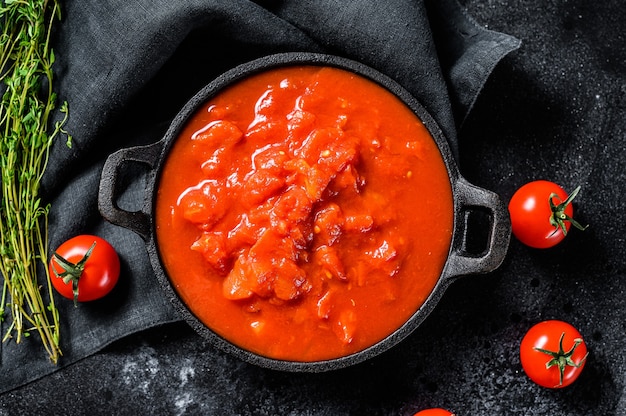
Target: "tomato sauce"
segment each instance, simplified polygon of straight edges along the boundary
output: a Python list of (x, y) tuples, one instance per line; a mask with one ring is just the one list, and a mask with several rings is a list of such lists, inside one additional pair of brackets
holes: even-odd
[(161, 260), (179, 297), (202, 322), (230, 342), (266, 357), (298, 361), (318, 361), (348, 355), (377, 343), (398, 328), (422, 305), (440, 276), (450, 247), (453, 224), (452, 192), (446, 168), (436, 144), (421, 121), (396, 97), (373, 82), (344, 70), (329, 67), (299, 66), (271, 70), (246, 78), (221, 92), (193, 114), (172, 147), (160, 176), (156, 205), (156, 233)]

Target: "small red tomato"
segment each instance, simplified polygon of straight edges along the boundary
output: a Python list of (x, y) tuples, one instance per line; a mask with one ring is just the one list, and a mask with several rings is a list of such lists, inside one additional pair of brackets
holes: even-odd
[(418, 412), (413, 415), (415, 416), (454, 416), (454, 414), (444, 409), (440, 408), (432, 408), (430, 409), (426, 409)]
[(539, 323), (530, 328), (522, 340), (520, 346), (520, 357), (522, 366), (528, 377), (538, 385), (549, 388), (560, 388), (568, 386), (578, 378), (583, 369), (588, 353), (586, 345), (579, 331), (569, 323), (557, 320), (547, 320)]
[(526, 245), (535, 248), (546, 248), (553, 247), (564, 239), (570, 228), (570, 224), (581, 230), (585, 228), (573, 219), (573, 207), (571, 203), (581, 188), (576, 188), (569, 196), (560, 186), (550, 181), (539, 180), (525, 184), (515, 192), (510, 201), (508, 207), (511, 221), (512, 231), (516, 238)]
[(99, 237), (91, 235), (80, 235), (66, 241), (56, 250), (49, 263), (49, 270), (53, 286), (62, 296), (74, 300), (75, 304), (79, 301), (84, 302), (102, 298), (110, 292), (118, 281), (120, 272), (120, 261), (115, 249), (105, 240)]

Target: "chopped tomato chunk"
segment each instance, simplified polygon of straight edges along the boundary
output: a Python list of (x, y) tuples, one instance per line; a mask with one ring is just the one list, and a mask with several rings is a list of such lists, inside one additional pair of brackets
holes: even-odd
[(270, 197), (278, 194), (285, 184), (285, 179), (275, 175), (266, 170), (258, 170), (251, 173), (251, 174), (247, 179), (243, 187), (242, 201), (246, 206), (253, 207), (264, 201)]
[(351, 309), (345, 309), (340, 312), (339, 317), (336, 323), (335, 330), (340, 341), (346, 344), (351, 343), (354, 337), (356, 331), (356, 327), (357, 319), (355, 312)]
[(340, 259), (336, 250), (328, 246), (320, 246), (315, 253), (318, 263), (324, 272), (326, 277), (331, 278), (336, 278), (342, 280), (347, 280), (347, 276), (343, 264)]
[(221, 273), (226, 273), (230, 266), (230, 254), (227, 250), (226, 242), (226, 238), (222, 232), (204, 232), (191, 246), (192, 250), (200, 252), (209, 264)]
[(320, 297), (316, 304), (317, 308), (317, 317), (324, 320), (328, 319), (331, 312), (333, 308), (333, 303), (331, 293), (329, 290)]
[(233, 144), (239, 142), (243, 137), (243, 132), (233, 123), (226, 120), (217, 120), (211, 122), (191, 136), (191, 140), (196, 141), (195, 145), (208, 146), (213, 149), (226, 144)]
[(195, 186), (188, 188), (181, 196), (179, 200), (179, 205), (181, 206), (184, 218), (191, 222), (202, 226), (202, 228), (209, 228), (219, 220), (225, 213), (226, 209), (223, 203), (226, 192), (223, 186), (213, 180), (206, 180)]
[(339, 239), (342, 234), (345, 220), (340, 207), (335, 203), (330, 203), (316, 212), (314, 223), (314, 231), (321, 244), (328, 245), (332, 245)]

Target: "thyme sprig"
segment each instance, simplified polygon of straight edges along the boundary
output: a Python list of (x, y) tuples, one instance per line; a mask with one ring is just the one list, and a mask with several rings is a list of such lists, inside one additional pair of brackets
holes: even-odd
[[(0, 318), (8, 323), (1, 341), (12, 339), (17, 343), (32, 333), (37, 333), (51, 361), (55, 364), (62, 352), (59, 346), (60, 328), (58, 310), (55, 306), (47, 263), (49, 205), (44, 205), (39, 195), (41, 179), (47, 166), (50, 148), (56, 136), (64, 133), (63, 126), (68, 116), (67, 102), (61, 106), (62, 120), (52, 123), (51, 119), (57, 98), (53, 90), (53, 66), (55, 57), (49, 43), (54, 20), (60, 19), (60, 8), (57, 0), (0, 0), (0, 92), (4, 91), (0, 103), (0, 167), (1, 171), (0, 220), (0, 277), (3, 281)], [(45, 279), (38, 278), (38, 271), (45, 275)]]

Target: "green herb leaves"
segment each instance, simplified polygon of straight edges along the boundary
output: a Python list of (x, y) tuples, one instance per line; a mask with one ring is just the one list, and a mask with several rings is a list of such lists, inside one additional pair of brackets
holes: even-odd
[[(62, 119), (51, 126), (56, 97), (52, 89), (54, 55), (49, 45), (51, 30), (54, 20), (60, 18), (60, 9), (57, 0), (5, 0), (0, 2), (0, 105), (0, 167), (1, 171), (0, 220), (0, 278), (3, 282), (1, 305), (4, 321), (7, 325), (2, 340), (14, 339), (18, 343), (31, 333), (38, 333), (52, 362), (56, 363), (61, 353), (59, 346), (59, 324), (58, 311), (55, 307), (47, 267), (47, 228), (48, 206), (44, 205), (38, 195), (41, 178), (46, 168), (50, 147), (55, 137), (65, 133), (62, 128), (68, 116), (68, 108), (65, 102), (61, 108)], [(45, 280), (38, 278), (38, 270), (46, 270)], [(42, 291), (48, 291), (44, 297)]]

